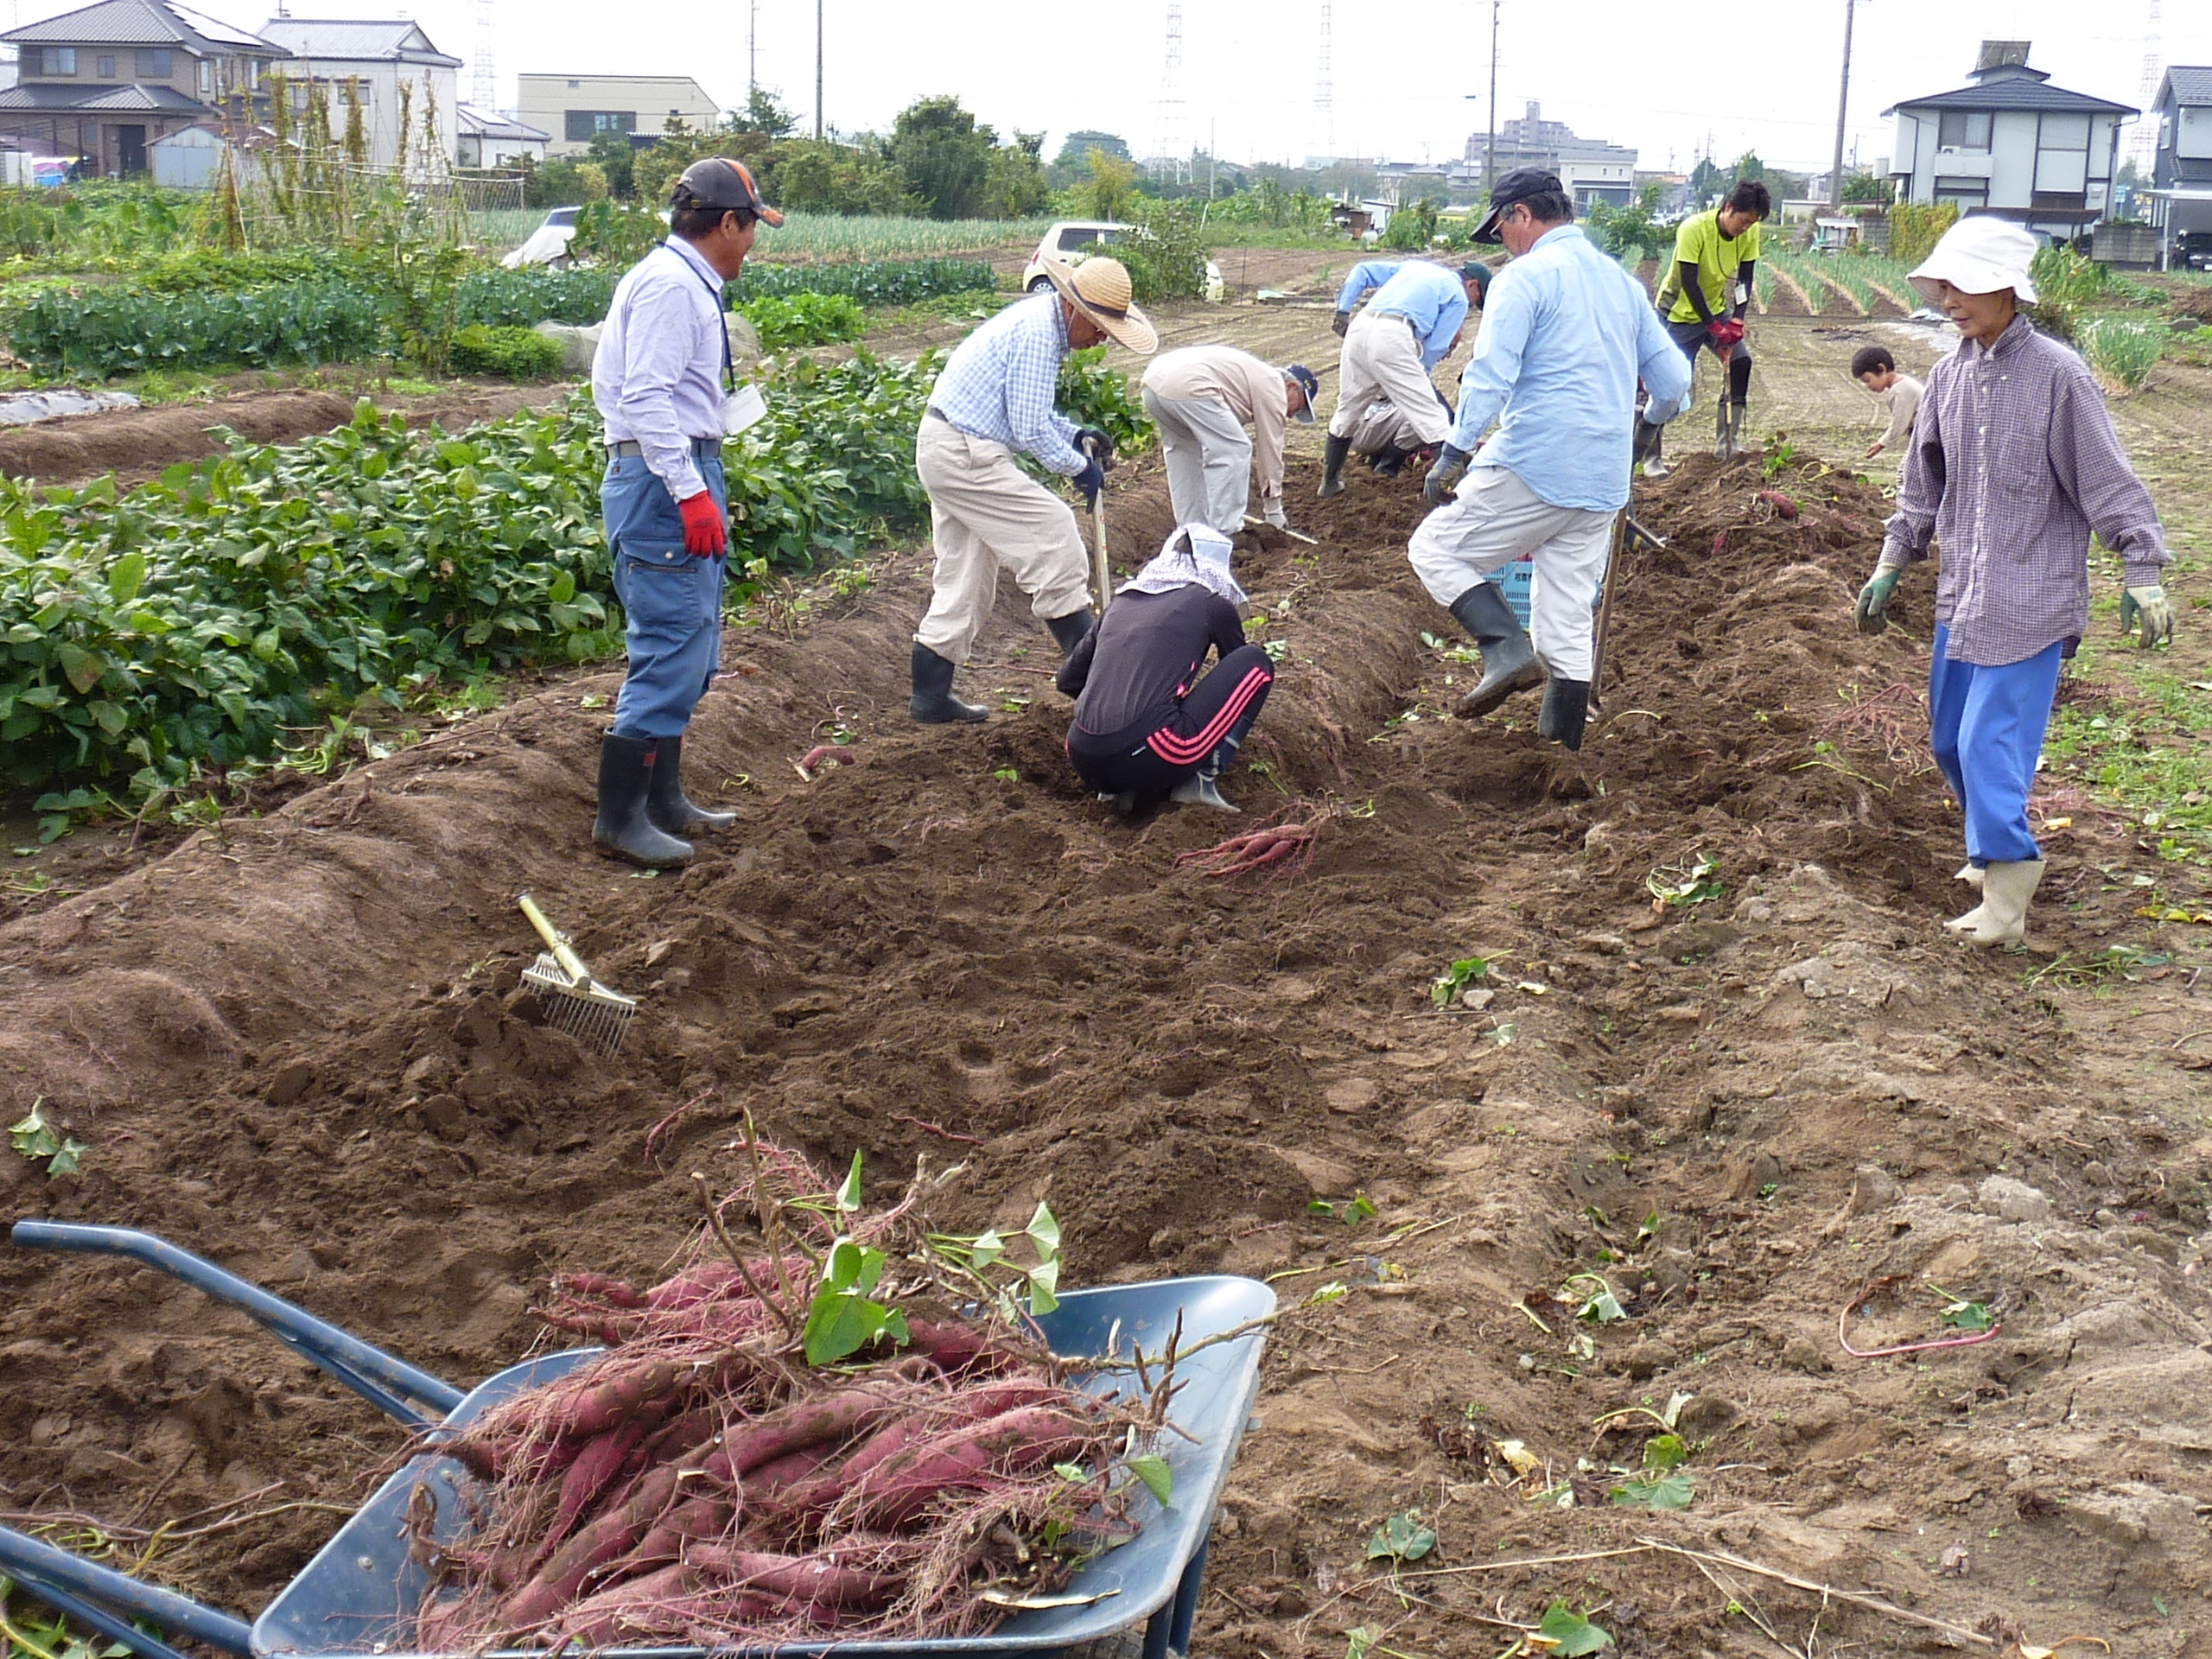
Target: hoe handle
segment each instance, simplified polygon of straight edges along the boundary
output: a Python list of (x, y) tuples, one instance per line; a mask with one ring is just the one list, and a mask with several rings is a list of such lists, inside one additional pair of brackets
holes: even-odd
[(592, 978), (590, 970), (564, 936), (557, 931), (528, 893), (518, 896), (518, 906), (550, 950), (575, 982), (587, 982)]

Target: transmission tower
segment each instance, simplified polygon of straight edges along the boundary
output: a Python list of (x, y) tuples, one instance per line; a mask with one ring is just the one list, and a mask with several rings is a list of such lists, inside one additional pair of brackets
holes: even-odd
[(2148, 0), (2145, 39), (2145, 51), (2139, 101), (2145, 113), (2131, 139), (2130, 148), (2133, 151), (2139, 172), (2147, 179), (2155, 161), (2158, 123), (2152, 106), (2158, 91), (2163, 75), (2160, 0)]
[(1170, 181), (1179, 183), (1190, 156), (1182, 142), (1183, 101), (1180, 88), (1182, 44), (1182, 7), (1179, 0), (1170, 0), (1166, 9), (1165, 55), (1160, 120), (1160, 135), (1157, 153), (1165, 163)]
[(1335, 159), (1336, 147), (1332, 105), (1331, 6), (1327, 0), (1323, 0), (1319, 9), (1319, 35), (1317, 70), (1313, 105), (1314, 129), (1327, 155)]
[(473, 71), (472, 102), (480, 112), (489, 115), (497, 110), (494, 53), (495, 25), (495, 0), (475, 0), (476, 26)]

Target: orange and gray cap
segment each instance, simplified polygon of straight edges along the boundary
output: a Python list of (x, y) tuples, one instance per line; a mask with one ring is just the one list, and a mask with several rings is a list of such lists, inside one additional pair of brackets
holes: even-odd
[(749, 169), (741, 162), (727, 157), (712, 157), (695, 162), (680, 175), (672, 192), (671, 205), (748, 213), (772, 227), (783, 224), (782, 215), (766, 205)]

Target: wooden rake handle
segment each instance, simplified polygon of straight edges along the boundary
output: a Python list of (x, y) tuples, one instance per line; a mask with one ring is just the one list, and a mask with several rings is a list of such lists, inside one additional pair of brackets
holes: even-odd
[(574, 981), (580, 982), (589, 982), (593, 977), (589, 969), (565, 937), (555, 929), (529, 893), (518, 896), (518, 905), (548, 949)]

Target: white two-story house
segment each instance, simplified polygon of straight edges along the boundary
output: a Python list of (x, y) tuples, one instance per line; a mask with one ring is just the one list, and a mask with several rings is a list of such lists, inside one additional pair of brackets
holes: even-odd
[(2190, 264), (2198, 269), (2212, 269), (2212, 66), (2177, 66), (2167, 70), (2153, 108), (2158, 124), (2152, 187), (2146, 193), (2151, 223), (2158, 234), (2161, 265), (2171, 270)]
[(287, 50), (292, 60), (283, 65), (296, 116), (305, 114), (311, 81), (324, 86), (334, 137), (342, 137), (350, 112), (348, 99), (360, 100), (367, 163), (382, 171), (400, 167), (402, 104), (410, 130), (406, 162), (411, 169), (424, 156), (426, 134), (435, 130), (429, 151), (450, 162), (457, 154), (460, 118), (457, 76), (461, 60), (440, 52), (418, 24), (407, 20), (307, 19), (281, 16), (266, 22), (260, 35)]
[(2120, 127), (2140, 111), (2128, 105), (2055, 86), (2045, 73), (2028, 67), (2029, 41), (1985, 41), (1967, 86), (1901, 102), (1887, 111), (1896, 121), (1891, 172), (1901, 200), (1920, 203), (1952, 202), (1965, 214), (1984, 212), (2012, 220), (2053, 241), (2069, 241), (2087, 234), (2107, 213), (2118, 162)]

